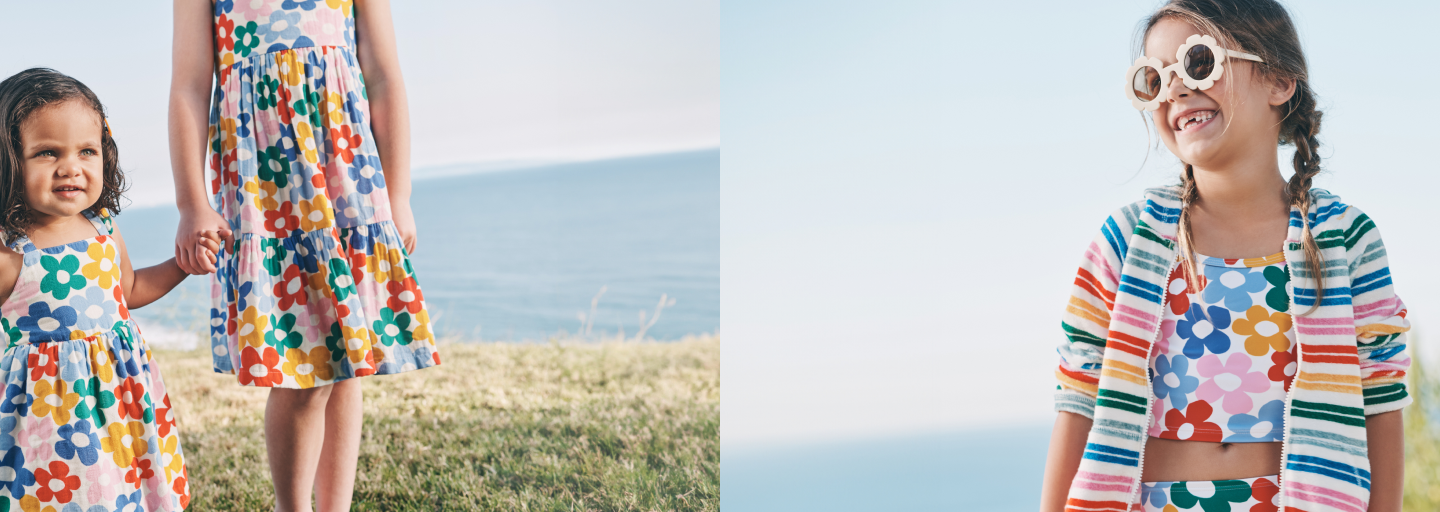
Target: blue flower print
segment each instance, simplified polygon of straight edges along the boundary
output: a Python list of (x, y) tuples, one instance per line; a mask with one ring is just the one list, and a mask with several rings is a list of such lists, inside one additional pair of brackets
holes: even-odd
[(1223, 302), (1225, 307), (1231, 311), (1240, 312), (1248, 310), (1253, 304), (1251, 294), (1263, 291), (1267, 285), (1262, 268), (1236, 268), (1205, 265), (1205, 275), (1208, 281), (1202, 296), (1205, 302), (1215, 304)]
[[(345, 108), (352, 123), (359, 126), (366, 126), (368, 123), (365, 119), (364, 113), (360, 107), (361, 98), (353, 91), (346, 92)], [(372, 137), (365, 137), (367, 143)], [(348, 52), (344, 52), (348, 59)]]
[(88, 349), (68, 344), (60, 347), (57, 361), (60, 366), (60, 376), (64, 381), (73, 382), (91, 376), (91, 368)]
[[(1227, 442), (1275, 442), (1282, 441), (1283, 431), (1284, 401), (1278, 399), (1268, 402), (1260, 407), (1258, 415), (1240, 414), (1231, 416), (1227, 424), (1227, 429), (1235, 433), (1223, 440)], [(1263, 434), (1257, 437), (1253, 433), (1256, 426), (1262, 427)]]
[(1182, 355), (1168, 356), (1160, 355), (1156, 357), (1155, 369), (1156, 373), (1152, 382), (1155, 395), (1159, 399), (1169, 399), (1173, 409), (1184, 410), (1188, 405), (1188, 394), (1195, 392), (1199, 385), (1199, 378), (1188, 374), (1189, 359)]
[[(318, 0), (284, 0), (281, 6), (281, 9), (288, 10), (293, 10), (297, 8), (308, 11), (313, 10), (316, 8)], [(297, 16), (300, 14), (296, 12)]]
[(130, 495), (120, 494), (116, 499), (114, 512), (144, 512), (144, 507), (141, 502), (143, 498), (142, 495), (143, 490), (137, 490)]
[(95, 464), (98, 460), (98, 452), (97, 447), (101, 444), (98, 435), (92, 429), (89, 421), (83, 419), (73, 424), (62, 425), (57, 431), (61, 440), (56, 443), (55, 448), (56, 453), (67, 460), (73, 459), (78, 455), (81, 462), (87, 466)]
[(13, 433), (18, 429), (18, 424), (19, 416), (10, 415), (0, 419), (0, 453), (7, 451), (12, 447), (16, 445), (16, 440)]
[(283, 240), (283, 247), (288, 251), (294, 254), (296, 258), (293, 261), (301, 266), (302, 271), (309, 273), (316, 273), (319, 269), (319, 258), (312, 237), (305, 236), (305, 233), (299, 230), (293, 230), (288, 238)]
[(348, 171), (350, 178), (355, 181), (357, 191), (362, 194), (370, 194), (376, 189), (385, 188), (385, 182), (379, 158), (356, 154)]
[(291, 162), (295, 162), (298, 157), (298, 148), (296, 142), (296, 134), (293, 124), (282, 123), (279, 127), (279, 138), (273, 146), (280, 148), (286, 159)]
[(213, 307), (210, 311), (210, 334), (213, 336), (224, 336), (226, 329), (226, 321), (225, 312)]
[(111, 311), (118, 311), (118, 306), (109, 293), (98, 287), (90, 287), (81, 295), (72, 298), (69, 305), (77, 312), (77, 318), (76, 329), (89, 330), (111, 326), (114, 321)]
[(9, 471), (0, 472), (0, 485), (4, 490), (8, 490), (13, 498), (18, 500), (26, 496), (25, 486), (34, 486), (36, 482), (33, 473), (25, 468), (25, 458), (19, 446), (12, 446), (0, 461), (0, 467), (8, 467)]
[(30, 404), (33, 398), (25, 389), (24, 382), (20, 383), (11, 383), (6, 386), (4, 400), (0, 404), (0, 412), (5, 414), (18, 413), (19, 416), (27, 416)]
[(374, 216), (374, 208), (366, 204), (364, 197), (353, 193), (336, 199), (336, 214), (337, 224), (346, 227), (352, 227), (370, 223), (369, 219)]
[(270, 12), (269, 23), (260, 26), (257, 33), (264, 37), (264, 42), (268, 44), (280, 40), (292, 40), (299, 36), (301, 31), (300, 25), (302, 14), (298, 12), (277, 11)]
[(1141, 503), (1143, 504), (1148, 502), (1150, 506), (1156, 509), (1160, 509), (1169, 503), (1168, 496), (1169, 490), (1173, 482), (1156, 482), (1154, 483), (1142, 483), (1141, 498)]
[[(1202, 314), (1202, 306), (1193, 302), (1184, 319), (1177, 321), (1176, 333), (1187, 341), (1181, 352), (1190, 359), (1198, 359), (1204, 355), (1206, 349), (1215, 354), (1225, 353), (1230, 348), (1230, 340), (1228, 335), (1221, 330), (1230, 327), (1231, 319), (1229, 311), (1219, 306), (1208, 306)], [(1203, 315), (1208, 312), (1208, 319)]]
[(70, 339), (70, 327), (74, 326), (78, 320), (75, 310), (67, 305), (51, 311), (49, 302), (37, 302), (30, 305), (28, 316), (22, 317), (17, 321), (17, 327), (24, 331), (29, 332), (31, 341), (61, 341)]
[(232, 11), (234, 6), (234, 0), (217, 0), (214, 4), (214, 16), (219, 16)]
[(251, 136), (250, 126), (252, 117), (250, 113), (240, 113), (237, 117), (236, 135), (240, 138), (249, 141), (253, 143), (254, 140)]

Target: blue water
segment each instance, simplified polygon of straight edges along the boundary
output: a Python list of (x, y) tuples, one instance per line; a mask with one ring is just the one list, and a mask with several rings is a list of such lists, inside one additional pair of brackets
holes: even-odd
[(1037, 509), (1050, 428), (1047, 424), (1012, 428), (923, 435), (842, 443), (754, 447), (722, 446), (722, 511), (727, 512), (783, 512), (810, 511), (843, 512), (896, 511), (1030, 512)]
[[(719, 150), (707, 150), (415, 180), (412, 202), (419, 230), (419, 246), (412, 260), (438, 331), (487, 340), (543, 340), (560, 332), (580, 331), (579, 313), (588, 313), (592, 298), (605, 286), (593, 319), (593, 335), (637, 334), (642, 309), (650, 320), (662, 294), (674, 300), (645, 335), (662, 341), (719, 330)], [(178, 214), (173, 206), (126, 210), (117, 218), (137, 268), (171, 258)], [(209, 278), (192, 277), (164, 299), (135, 313), (138, 319), (190, 330), (205, 327), (209, 308)]]

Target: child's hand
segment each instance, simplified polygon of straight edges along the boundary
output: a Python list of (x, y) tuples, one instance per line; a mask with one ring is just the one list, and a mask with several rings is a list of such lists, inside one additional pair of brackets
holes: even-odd
[(229, 235), (228, 229), (221, 232), (213, 232), (208, 230), (203, 232), (196, 246), (196, 252), (200, 257), (202, 265), (201, 272), (193, 275), (201, 275), (215, 272), (218, 261), (217, 255), (220, 249), (220, 244), (223, 238)]

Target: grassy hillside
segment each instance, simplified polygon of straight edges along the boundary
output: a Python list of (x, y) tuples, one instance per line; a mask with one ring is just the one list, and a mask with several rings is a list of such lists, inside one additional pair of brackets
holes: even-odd
[[(365, 425), (355, 493), (355, 510), (715, 511), (719, 509), (719, 338), (705, 337), (670, 343), (509, 344), (447, 343), (441, 346), (442, 365), (421, 372), (365, 378)], [(194, 498), (192, 510), (269, 510), (273, 504), (261, 423), (267, 390), (240, 387), (232, 376), (212, 373), (208, 351), (155, 351), (180, 424)]]

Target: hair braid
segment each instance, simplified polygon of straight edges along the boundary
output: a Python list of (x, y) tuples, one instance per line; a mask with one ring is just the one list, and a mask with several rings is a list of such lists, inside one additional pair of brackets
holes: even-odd
[(1321, 123), (1322, 113), (1317, 110), (1313, 92), (1302, 78), (1296, 81), (1296, 91), (1286, 105), (1289, 110), (1283, 122), (1280, 142), (1293, 144), (1295, 150), (1293, 160), (1294, 173), (1289, 180), (1286, 190), (1290, 204), (1300, 211), (1302, 226), (1302, 243), (1305, 259), (1301, 267), (1316, 280), (1316, 292), (1315, 303), (1305, 314), (1312, 312), (1319, 306), (1324, 296), (1324, 261), (1313, 233), (1309, 215), (1312, 201), (1310, 192), (1314, 178), (1320, 171), (1319, 142), (1317, 138)]
[(1184, 171), (1181, 176), (1181, 200), (1182, 204), (1178, 222), (1178, 238), (1183, 256), (1182, 263), (1188, 291), (1197, 293), (1201, 291), (1198, 285), (1198, 267), (1195, 261), (1195, 257), (1192, 230), (1190, 224), (1190, 207), (1199, 200), (1199, 192), (1193, 174), (1193, 165), (1185, 164)]

